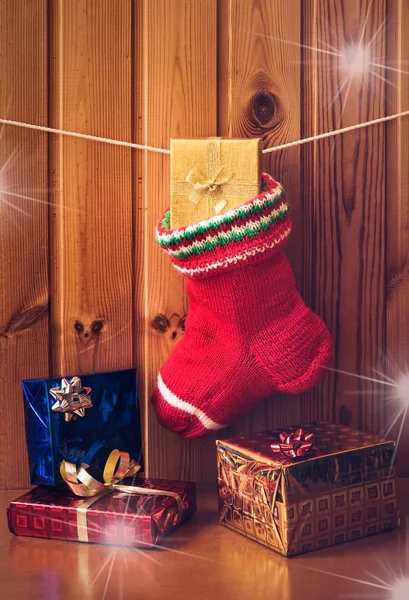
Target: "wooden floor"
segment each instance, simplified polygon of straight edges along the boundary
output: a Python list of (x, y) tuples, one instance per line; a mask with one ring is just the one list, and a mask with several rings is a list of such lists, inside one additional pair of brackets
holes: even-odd
[(409, 529), (406, 524), (409, 513), (409, 479), (400, 479), (398, 489), (403, 521), (399, 530), (298, 557), (287, 559), (217, 524), (217, 495), (213, 488), (206, 487), (199, 490), (199, 509), (195, 516), (166, 541), (161, 549), (142, 551), (86, 544), (14, 537), (8, 532), (4, 509), (19, 492), (0, 492), (1, 509), (0, 534), (0, 599), (5, 600), (126, 600), (130, 599), (163, 600), (173, 599), (182, 600), (251, 600), (276, 598), (280, 600), (330, 600), (340, 598), (372, 598), (382, 600), (403, 600), (409, 597), (409, 588), (396, 594), (387, 587), (397, 581), (390, 569), (409, 578)]

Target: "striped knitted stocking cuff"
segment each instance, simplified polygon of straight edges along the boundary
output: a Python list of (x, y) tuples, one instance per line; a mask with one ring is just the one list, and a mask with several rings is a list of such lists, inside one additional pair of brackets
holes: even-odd
[(241, 264), (254, 263), (275, 253), (284, 247), (291, 230), (291, 224), (284, 189), (270, 175), (262, 174), (262, 193), (244, 204), (222, 214), (183, 228), (170, 230), (170, 210), (166, 211), (157, 226), (156, 235), (158, 242), (169, 255), (176, 269), (186, 276), (193, 278), (202, 278), (232, 269)]

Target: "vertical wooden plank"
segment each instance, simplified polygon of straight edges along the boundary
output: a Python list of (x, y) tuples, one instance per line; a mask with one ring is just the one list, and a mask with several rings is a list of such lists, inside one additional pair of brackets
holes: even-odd
[[(22, 488), (28, 485), (28, 477), (21, 382), (23, 378), (47, 376), (49, 368), (48, 267), (47, 144), (46, 134), (8, 127), (0, 128), (0, 363), (0, 384), (1, 388), (0, 415), (0, 488)], [(2, 117), (43, 125), (47, 125), (47, 2), (43, 0), (8, 0), (0, 4), (0, 113)]]
[[(387, 203), (386, 212), (387, 234), (386, 311), (386, 362), (385, 366), (387, 375), (395, 379), (400, 371), (407, 372), (409, 368), (409, 205), (409, 166), (408, 162), (409, 150), (409, 120), (407, 117), (387, 124)], [(408, 75), (409, 53), (409, 4), (403, 0), (393, 0), (388, 2), (387, 53), (388, 68), (387, 75), (390, 84), (387, 89), (388, 113), (406, 111), (409, 106), (409, 79)], [(409, 466), (406, 459), (409, 448), (409, 417), (407, 415), (399, 444), (398, 460), (399, 472), (403, 475), (409, 475)], [(397, 408), (397, 404), (390, 404), (386, 422), (392, 423)], [(398, 436), (401, 423), (399, 419), (393, 433)]]
[[(381, 369), (384, 345), (385, 209), (385, 126), (378, 125), (305, 146), (303, 150), (304, 206), (305, 279), (304, 288), (315, 310), (324, 317), (332, 332), (335, 345), (334, 368), (368, 377), (376, 377), (373, 369)], [(385, 55), (385, 33), (382, 25), (385, 19), (386, 1), (336, 0), (330, 3), (323, 0), (303, 2), (303, 41), (306, 47), (303, 57), (305, 64), (302, 92), (303, 98), (303, 138), (383, 116), (385, 112), (385, 88), (383, 71), (368, 64)], [(382, 426), (381, 398), (371, 393), (380, 389), (374, 383), (341, 373), (331, 373), (322, 386), (308, 394), (303, 405), (303, 420), (319, 417), (378, 432)]]
[[(300, 135), (300, 93), (301, 49), (300, 45), (301, 17), (300, 1), (291, 1), (291, 19), (288, 14), (288, 1), (261, 2), (242, 0), (222, 0), (219, 4), (219, 80), (220, 84), (219, 107), (219, 134), (234, 137), (262, 137), (264, 148), (299, 139)], [(303, 253), (301, 219), (302, 213), (302, 201), (300, 197), (300, 148), (264, 155), (263, 169), (283, 184), (288, 194), (292, 210), (293, 228), (287, 254), (293, 268), (300, 291), (302, 267), (311, 268), (303, 263)], [(300, 396), (283, 396), (278, 394), (257, 407), (250, 414), (234, 424), (224, 435), (258, 430), (297, 423), (300, 418)]]
[[(72, 138), (56, 138), (53, 148), (54, 190), (57, 206), (51, 224), (52, 266), (53, 374), (110, 370), (132, 366), (132, 334), (133, 306), (132, 279), (132, 194), (131, 153), (129, 149)], [(73, 0), (69, 2), (54, 0), (52, 16), (52, 45), (53, 49), (51, 115), (52, 125), (59, 128), (117, 139), (131, 140), (131, 10), (129, 0)]]
[[(135, 71), (137, 96), (136, 101), (137, 142), (168, 149), (170, 137), (205, 137), (216, 134), (216, 56), (217, 46), (216, 23), (216, 0), (141, 0), (136, 4), (135, 21)], [(214, 476), (215, 461), (206, 457), (214, 450), (214, 438), (185, 442), (159, 426), (154, 411), (150, 405), (150, 395), (160, 367), (183, 334), (183, 319), (187, 311), (183, 278), (175, 272), (168, 259), (156, 244), (154, 232), (158, 220), (169, 205), (169, 155), (140, 152), (136, 154), (136, 169), (138, 174), (137, 207), (135, 223), (136, 237), (135, 257), (136, 289), (136, 341), (138, 370), (141, 378), (141, 390), (145, 403), (145, 452), (148, 457), (148, 473), (157, 476), (191, 478), (201, 482)]]

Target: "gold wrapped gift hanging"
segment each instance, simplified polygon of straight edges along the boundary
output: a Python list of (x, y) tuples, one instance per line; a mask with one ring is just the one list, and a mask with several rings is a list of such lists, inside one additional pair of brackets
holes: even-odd
[(260, 178), (260, 139), (240, 139), (208, 138), (206, 139), (171, 139), (171, 229), (182, 227), (199, 222), (237, 207), (259, 194)]

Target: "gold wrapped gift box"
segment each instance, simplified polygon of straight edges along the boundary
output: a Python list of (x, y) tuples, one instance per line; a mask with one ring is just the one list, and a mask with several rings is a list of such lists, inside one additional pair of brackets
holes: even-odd
[(259, 139), (238, 139), (208, 138), (206, 139), (171, 139), (171, 200), (170, 204), (171, 218), (171, 229), (187, 226), (209, 218), (241, 205), (259, 194), (260, 178), (259, 156), (260, 158)]
[[(286, 556), (291, 556), (338, 544), (395, 528), (398, 523), (395, 489), (395, 481), (392, 464), (395, 443), (339, 425), (324, 423), (314, 423), (302, 427), (305, 432), (314, 434), (314, 444), (304, 456), (293, 458), (271, 448), (272, 443), (277, 450), (280, 442), (278, 430), (217, 441), (220, 524), (244, 535)], [(289, 432), (294, 432), (299, 428), (291, 428)]]

